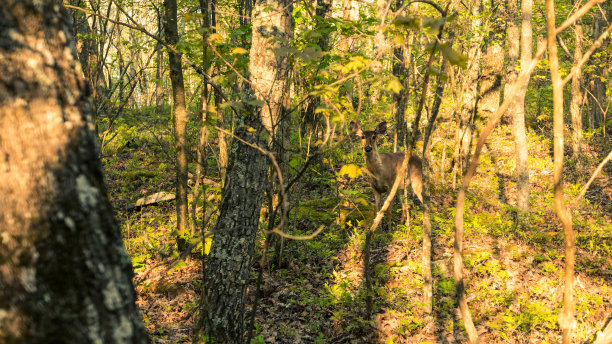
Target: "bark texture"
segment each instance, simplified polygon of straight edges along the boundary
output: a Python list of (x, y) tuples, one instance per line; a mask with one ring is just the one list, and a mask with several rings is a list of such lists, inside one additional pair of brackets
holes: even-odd
[(265, 129), (272, 134), (278, 129), (279, 120), (283, 111), (284, 97), (288, 96), (288, 88), (287, 77), (289, 70), (288, 54), (276, 54), (275, 49), (288, 46), (292, 37), (292, 2), (287, 0), (257, 0), (253, 9), (253, 27), (252, 44), (250, 54), (249, 69), (251, 73), (250, 77), (256, 98), (264, 102), (260, 112), (261, 119)]
[[(171, 51), (168, 51), (169, 59), (170, 76), (172, 87), (172, 116), (174, 128), (174, 134), (176, 154), (176, 203), (177, 225), (177, 245), (179, 251), (183, 251), (187, 246), (186, 241), (183, 237), (188, 229), (188, 192), (187, 183), (188, 179), (187, 162), (187, 144), (186, 135), (187, 113), (185, 99), (185, 91), (181, 61), (181, 57)], [(177, 4), (176, 0), (164, 0), (165, 18), (165, 25), (164, 25), (166, 41), (170, 44), (176, 44), (179, 40), (177, 24)]]
[(76, 63), (69, 22), (60, 1), (6, 0), (0, 8), (0, 146), (0, 294), (0, 343), (147, 343), (146, 334), (134, 302), (135, 294), (131, 281), (132, 269), (130, 260), (123, 249), (120, 232), (112, 214), (112, 208), (107, 197), (86, 85), (81, 75), (75, 71)]
[[(288, 0), (259, 0), (253, 6), (253, 39), (250, 54), (250, 79), (253, 90), (246, 84), (243, 97), (246, 111), (240, 116), (230, 153), (225, 186), (222, 195), (218, 221), (214, 229), (215, 234), (208, 259), (201, 301), (200, 316), (196, 325), (196, 340), (204, 339), (218, 343), (244, 343), (244, 310), (250, 267), (253, 257), (265, 187), (267, 183), (268, 162), (266, 156), (246, 142), (263, 147), (272, 142), (280, 120), (285, 113), (285, 105), (288, 99), (288, 57), (275, 54), (274, 49), (289, 43), (292, 36), (291, 25), (292, 2)], [(263, 104), (259, 109), (247, 104)], [(260, 132), (264, 130), (268, 132), (267, 138)]]
[[(205, 337), (218, 343), (242, 343), (244, 334), (244, 306), (251, 262), (253, 256), (264, 190), (267, 178), (267, 158), (260, 152), (235, 138), (231, 148), (226, 182), (223, 192), (219, 218), (214, 230), (215, 234), (207, 262), (206, 273), (201, 300), (200, 317), (195, 331), (200, 338)], [(256, 114), (249, 114), (246, 123), (237, 128), (235, 133), (238, 138), (260, 144), (265, 144), (256, 140), (257, 135), (250, 132), (246, 126), (262, 128)]]

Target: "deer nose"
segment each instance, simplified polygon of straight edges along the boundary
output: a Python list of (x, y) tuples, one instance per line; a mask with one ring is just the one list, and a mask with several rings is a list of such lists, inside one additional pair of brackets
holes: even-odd
[(371, 146), (367, 146), (364, 148), (365, 152), (369, 152), (368, 153), (372, 151), (372, 147)]

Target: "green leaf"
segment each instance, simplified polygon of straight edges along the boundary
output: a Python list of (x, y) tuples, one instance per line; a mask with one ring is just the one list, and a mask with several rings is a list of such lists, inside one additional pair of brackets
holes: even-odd
[(265, 105), (265, 101), (258, 99), (253, 99), (246, 102), (247, 104), (256, 107), (260, 107), (264, 105)]
[(441, 17), (438, 18), (430, 18), (426, 19), (423, 25), (431, 34), (438, 34), (441, 29), (445, 23), (447, 18)]
[(467, 55), (462, 54), (458, 52), (453, 49), (448, 44), (444, 43), (444, 44), (440, 45), (439, 49), (442, 54), (452, 65), (456, 65), (464, 69), (468, 68), (467, 67), (467, 63), (468, 59)]
[(420, 28), (421, 26), (421, 22), (420, 18), (416, 17), (408, 16), (400, 16), (392, 22), (393, 25), (399, 27), (404, 27), (409, 29), (416, 30)]

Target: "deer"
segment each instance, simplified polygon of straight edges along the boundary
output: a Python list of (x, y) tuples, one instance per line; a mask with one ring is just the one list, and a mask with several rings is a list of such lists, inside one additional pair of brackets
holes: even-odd
[[(371, 186), (374, 194), (376, 211), (379, 211), (381, 207), (381, 195), (388, 192), (392, 187), (406, 155), (404, 152), (386, 153), (379, 153), (376, 140), (377, 136), (385, 134), (387, 129), (387, 123), (384, 121), (378, 124), (374, 130), (370, 130), (362, 131), (360, 124), (356, 122), (350, 122), (351, 133), (361, 137), (365, 155), (366, 167), (368, 172), (369, 180)], [(414, 193), (422, 204), (423, 203), (422, 192), (422, 162), (420, 158), (410, 152), (407, 170), (401, 182), (400, 187), (404, 188), (404, 185), (410, 185)], [(402, 202), (402, 220), (407, 216), (406, 206)], [(387, 222), (390, 226), (391, 214), (391, 206), (387, 210)]]

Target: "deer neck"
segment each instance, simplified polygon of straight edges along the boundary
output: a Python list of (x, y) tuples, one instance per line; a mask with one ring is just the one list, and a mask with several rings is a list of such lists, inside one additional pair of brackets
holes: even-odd
[(366, 167), (373, 175), (378, 176), (382, 170), (382, 163), (380, 155), (378, 152), (376, 147), (373, 147), (372, 151), (368, 152), (365, 153), (366, 159)]

